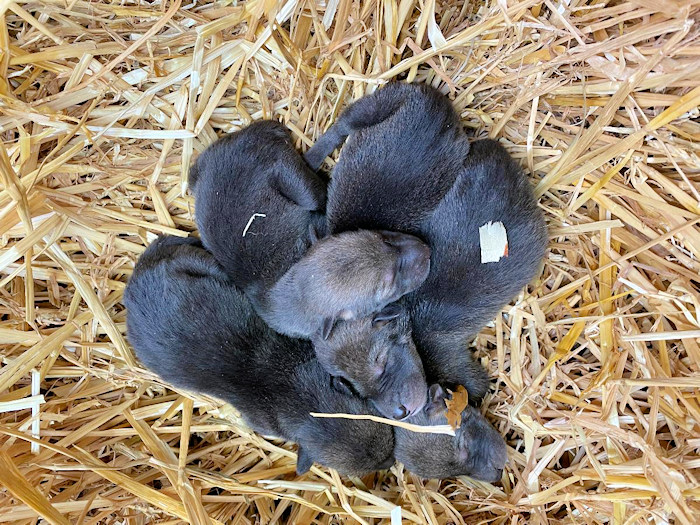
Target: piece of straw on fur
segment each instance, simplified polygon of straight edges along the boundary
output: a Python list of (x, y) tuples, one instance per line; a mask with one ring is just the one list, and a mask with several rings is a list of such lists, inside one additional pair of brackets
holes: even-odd
[(380, 423), (402, 428), (413, 432), (420, 433), (447, 434), (445, 435), (455, 436), (455, 430), (449, 425), (417, 425), (373, 415), (343, 414), (345, 413), (322, 413), (310, 412), (311, 416), (319, 418), (340, 418), (358, 420), (369, 420)]

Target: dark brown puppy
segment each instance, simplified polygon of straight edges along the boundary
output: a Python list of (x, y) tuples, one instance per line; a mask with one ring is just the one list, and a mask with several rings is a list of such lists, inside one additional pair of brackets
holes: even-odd
[[(395, 428), (395, 458), (405, 465), (407, 469), (422, 477), (439, 479), (464, 475), (488, 482), (495, 482), (501, 479), (503, 469), (507, 460), (507, 447), (502, 437), (475, 408), (468, 406), (462, 413), (462, 422), (454, 437), (441, 434), (419, 434), (400, 428)], [(422, 410), (408, 421), (421, 425), (442, 425), (447, 424), (444, 401), (445, 393), (439, 385), (432, 385), (430, 389), (428, 402)]]
[[(200, 156), (193, 167), (191, 178), (196, 199), (196, 216), (203, 242), (247, 296), (260, 316), (275, 330), (286, 335), (323, 341), (320, 357), (332, 351), (332, 344), (343, 344), (340, 336), (325, 342), (337, 320), (360, 319), (380, 311), (388, 304), (418, 287), (427, 277), (429, 270), (429, 248), (414, 236), (383, 231), (346, 232), (316, 241), (316, 232), (325, 228), (322, 212), (325, 198), (322, 182), (310, 171), (294, 148), (285, 129), (278, 123), (268, 121), (256, 123), (215, 143)], [(412, 353), (412, 360), (381, 375), (403, 373), (377, 385), (375, 376), (358, 373), (362, 368), (349, 369), (344, 376), (353, 381), (359, 391), (375, 393), (371, 398), (387, 417), (419, 409), (425, 401), (426, 382), (415, 349), (393, 345), (388, 352)], [(355, 358), (366, 368), (375, 366), (365, 350)]]
[(344, 388), (372, 401), (382, 415), (400, 420), (418, 412), (425, 405), (427, 388), (422, 363), (411, 337), (410, 319), (404, 310), (394, 303), (375, 315), (358, 320), (339, 322), (326, 339), (319, 337), (312, 339), (317, 356), (323, 367), (338, 380), (334, 383), (337, 388)]
[(393, 435), (390, 427), (367, 421), (313, 418), (308, 412), (372, 413), (370, 405), (360, 397), (332, 389), (331, 378), (319, 364), (308, 341), (287, 338), (272, 331), (255, 313), (249, 303), (209, 253), (194, 239), (163, 237), (152, 243), (139, 260), (125, 292), (128, 337), (138, 356), (146, 366), (174, 385), (215, 396), (234, 404), (253, 429), (265, 435), (276, 436), (299, 443), (298, 473), (304, 472), (316, 461), (346, 474), (358, 475), (389, 467), (393, 462)]

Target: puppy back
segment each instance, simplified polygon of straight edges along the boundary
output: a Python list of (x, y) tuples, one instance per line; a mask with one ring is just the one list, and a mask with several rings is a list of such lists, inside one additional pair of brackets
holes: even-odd
[(358, 228), (369, 229), (381, 228), (415, 234), (420, 223), (437, 204), (453, 184), (469, 148), (469, 144), (450, 101), (436, 90), (424, 84), (408, 84), (396, 83), (379, 90), (372, 95), (356, 101), (351, 109), (358, 108), (356, 114), (371, 113), (372, 107), (396, 105), (397, 109), (385, 120), (363, 128), (349, 136), (334, 170), (329, 189), (327, 213), (332, 233)]

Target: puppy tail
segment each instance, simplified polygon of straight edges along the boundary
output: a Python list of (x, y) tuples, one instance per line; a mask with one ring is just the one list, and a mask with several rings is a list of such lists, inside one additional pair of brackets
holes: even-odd
[(317, 171), (325, 159), (337, 148), (343, 143), (352, 130), (346, 125), (342, 118), (331, 126), (304, 155), (304, 159), (312, 170)]

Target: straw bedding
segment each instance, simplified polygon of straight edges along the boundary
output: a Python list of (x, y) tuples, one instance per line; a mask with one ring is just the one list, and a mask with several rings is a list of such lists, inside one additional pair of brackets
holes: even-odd
[[(700, 47), (697, 0), (501, 0), (301, 1), (251, 0), (244, 2), (0, 0), (0, 243), (0, 339), (2, 343), (0, 383), (0, 521), (18, 523), (130, 523), (386, 523), (397, 505), (405, 523), (697, 523), (700, 506), (700, 291), (700, 159), (699, 155)], [(209, 398), (171, 390), (137, 363), (126, 340), (122, 293), (137, 257), (158, 233), (187, 236), (194, 228), (186, 175), (190, 161), (219, 135), (266, 117), (287, 123), (301, 149), (306, 149), (349, 102), (391, 79), (431, 82), (449, 95), (474, 137), (498, 137), (531, 177), (552, 233), (542, 275), (475, 340), (477, 354), (497, 384), (482, 409), (510, 443), (510, 459), (502, 484), (493, 486), (466, 479), (422, 481), (400, 467), (362, 479), (342, 479), (321, 467), (297, 478), (293, 445), (264, 439), (249, 432), (231, 407)]]

